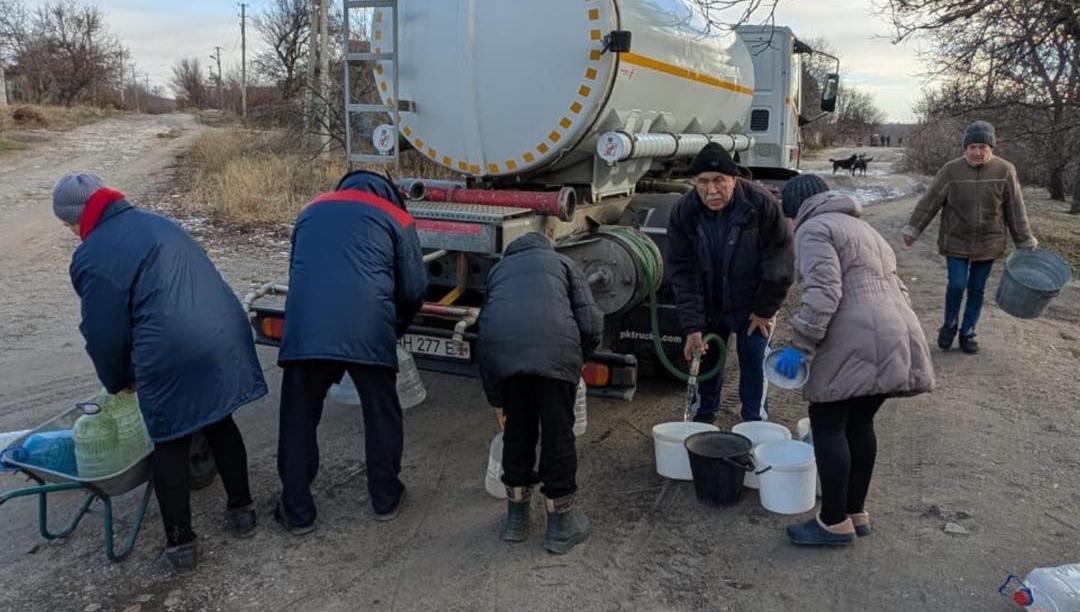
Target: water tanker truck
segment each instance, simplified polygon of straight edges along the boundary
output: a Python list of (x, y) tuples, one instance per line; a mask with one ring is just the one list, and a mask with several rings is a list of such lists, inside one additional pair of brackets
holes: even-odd
[[(798, 173), (801, 125), (833, 111), (839, 76), (835, 71), (823, 78), (820, 109), (802, 109), (803, 64), (814, 51), (784, 27), (741, 25), (732, 30), (711, 29), (691, 0), (345, 0), (347, 152), (350, 164), (394, 164), (402, 147), (410, 147), (455, 174), (453, 180), (399, 179), (426, 254), (430, 292), (420, 316), (401, 341), (422, 368), (474, 375), (476, 325), (488, 272), (512, 240), (528, 232), (543, 232), (582, 269), (605, 316), (605, 343), (586, 365), (584, 375), (592, 394), (632, 398), (640, 369), (651, 370), (681, 354), (682, 336), (663, 272), (667, 219), (673, 204), (690, 188), (684, 172), (693, 156), (709, 142), (721, 143), (756, 180), (777, 185)], [(280, 307), (251, 307), (259, 342), (275, 344), (282, 330)], [(378, 101), (363, 103), (350, 99), (356, 78), (374, 78)], [(258, 295), (287, 288), (268, 285)]]

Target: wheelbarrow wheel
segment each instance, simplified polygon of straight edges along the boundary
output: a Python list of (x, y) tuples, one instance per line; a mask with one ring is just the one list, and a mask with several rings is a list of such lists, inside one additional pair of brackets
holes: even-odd
[(202, 431), (194, 433), (190, 451), (190, 489), (195, 490), (200, 490), (212, 484), (218, 474), (216, 463), (208, 443)]

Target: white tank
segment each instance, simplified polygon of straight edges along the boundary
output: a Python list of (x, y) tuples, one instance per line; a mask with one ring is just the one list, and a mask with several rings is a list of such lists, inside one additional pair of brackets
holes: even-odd
[[(700, 16), (685, 0), (399, 0), (399, 97), (414, 104), (414, 111), (401, 113), (400, 130), (414, 147), (445, 167), (473, 176), (502, 176), (555, 170), (594, 154), (598, 134), (611, 130), (632, 132), (717, 133), (741, 132), (754, 92), (752, 60), (746, 47), (731, 32), (707, 32)], [(374, 52), (392, 51), (392, 9), (377, 9), (372, 16)], [(603, 53), (605, 35), (614, 30), (629, 30), (633, 36), (630, 53)], [(377, 85), (385, 103), (392, 104), (391, 63), (382, 61), (375, 69)]]

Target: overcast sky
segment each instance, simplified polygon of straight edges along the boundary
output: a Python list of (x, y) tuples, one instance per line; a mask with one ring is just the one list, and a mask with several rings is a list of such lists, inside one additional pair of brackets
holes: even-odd
[[(825, 37), (839, 52), (844, 83), (865, 89), (873, 94), (879, 107), (894, 121), (911, 120), (911, 106), (918, 97), (923, 84), (918, 75), (921, 70), (914, 45), (893, 46), (889, 41), (890, 29), (886, 21), (875, 14), (871, 0), (848, 0), (844, 2), (821, 2), (817, 0), (781, 0), (777, 13), (776, 24), (791, 26), (800, 38)], [(239, 67), (241, 50), (239, 7), (237, 2), (200, 0), (97, 0), (96, 4), (107, 13), (109, 26), (131, 50), (140, 72), (149, 74), (152, 86), (167, 86), (173, 63), (181, 57), (194, 57), (208, 63), (215, 46), (221, 46), (224, 71)], [(248, 15), (260, 12), (267, 4), (266, 0), (250, 0), (248, 7)], [(257, 37), (248, 24), (249, 58), (258, 44)], [(41, 5), (44, 0), (27, 0), (29, 6)]]

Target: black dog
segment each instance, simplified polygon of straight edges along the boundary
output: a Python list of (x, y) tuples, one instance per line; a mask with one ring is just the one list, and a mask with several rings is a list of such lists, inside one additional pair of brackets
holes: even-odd
[(829, 158), (829, 160), (833, 165), (833, 174), (835, 174), (839, 168), (851, 171), (859, 156), (852, 154), (849, 158), (835, 159)]
[(867, 171), (869, 162), (873, 161), (873, 158), (869, 158), (859, 155), (851, 167), (851, 172), (854, 177), (857, 171), (861, 171), (862, 175), (865, 176)]

